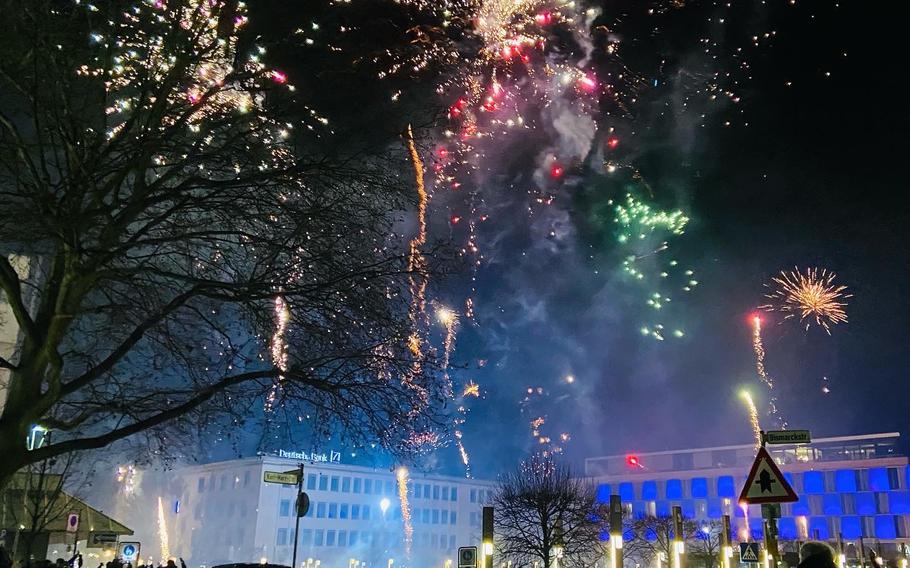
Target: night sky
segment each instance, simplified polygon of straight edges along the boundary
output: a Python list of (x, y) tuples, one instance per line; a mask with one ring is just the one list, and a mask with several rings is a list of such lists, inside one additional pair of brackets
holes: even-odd
[[(749, 315), (763, 302), (764, 284), (781, 269), (816, 266), (833, 270), (854, 295), (849, 301), (849, 323), (833, 327), (831, 336), (768, 313), (764, 330), (767, 369), (776, 381), (781, 413), (793, 428), (809, 428), (815, 437), (898, 430), (906, 432), (907, 303), (903, 295), (910, 262), (904, 164), (908, 124), (895, 14), (862, 2), (787, 2), (776, 0), (733, 9), (720, 35), (730, 54), (758, 31), (777, 30), (773, 40), (747, 50), (748, 70), (737, 69), (739, 102), (678, 106), (689, 77), (711, 69), (728, 72), (738, 60), (705, 61), (699, 55), (700, 26), (720, 9), (712, 4), (690, 3), (655, 33), (646, 18), (627, 17), (622, 46), (624, 62), (657, 84), (642, 95), (631, 116), (614, 119), (622, 138), (621, 162), (635, 166), (654, 191), (654, 204), (680, 208), (692, 219), (686, 234), (672, 243), (673, 255), (696, 273), (700, 286), (673, 305), (672, 316), (685, 324), (685, 338), (659, 342), (638, 333), (645, 307), (618, 269), (618, 256), (609, 248), (610, 228), (600, 223), (597, 210), (607, 198), (622, 196), (616, 182), (576, 167), (556, 190), (553, 204), (529, 216), (521, 189), (534, 184), (535, 156), (547, 135), (531, 133), (505, 145), (495, 157), (497, 171), (482, 175), (491, 218), (477, 233), (485, 261), (477, 273), (476, 320), (462, 320), (453, 359), (456, 381), (477, 380), (484, 397), (469, 400), (463, 438), (476, 476), (489, 476), (537, 447), (527, 427), (532, 413), (546, 413), (548, 435), (571, 434), (564, 453), (573, 462), (592, 455), (748, 443), (752, 434), (738, 390), (748, 386), (763, 411), (766, 396), (755, 374)], [(364, 142), (392, 139), (406, 121), (421, 125), (422, 146), (430, 155), (445, 121), (434, 107), (451, 103), (451, 93), (438, 97), (432, 89), (445, 70), (378, 82), (367, 68), (344, 66), (321, 51), (284, 47), (272, 54), (333, 119), (339, 132), (361, 130)], [(279, 39), (302, 22), (332, 20), (330, 10), (260, 1), (252, 5), (251, 19), (265, 39)], [(364, 33), (351, 41), (375, 48), (406, 27), (406, 19), (372, 2), (360, 11)], [(448, 227), (457, 204), (434, 194), (432, 238), (460, 243), (462, 229)], [(470, 291), (467, 270), (433, 286), (433, 299), (457, 306)], [(451, 445), (432, 456), (426, 466), (460, 472), (457, 451)], [(643, 10), (639, 2), (604, 2), (603, 18)], [(530, 386), (545, 391), (524, 414), (520, 403)], [(403, 88), (402, 101), (392, 106), (387, 94)], [(598, 124), (611, 124), (612, 116), (600, 114)]]

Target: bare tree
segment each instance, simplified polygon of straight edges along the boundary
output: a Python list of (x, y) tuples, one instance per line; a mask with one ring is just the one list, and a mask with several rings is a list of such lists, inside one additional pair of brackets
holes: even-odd
[(537, 455), (522, 462), (516, 470), (503, 476), (493, 498), (495, 529), (498, 553), (524, 566), (536, 565), (543, 568), (551, 567), (558, 556), (560, 565), (588, 566), (595, 563), (601, 552), (600, 539), (607, 512), (596, 502), (594, 487), (584, 479), (573, 477), (570, 469), (553, 461), (552, 457)]
[[(670, 563), (674, 553), (674, 523), (672, 517), (664, 515), (640, 517), (630, 520), (625, 534), (632, 536), (624, 545), (625, 557), (634, 560), (643, 565), (650, 565), (658, 560), (663, 563)], [(682, 539), (691, 565), (711, 568), (715, 565), (720, 548), (719, 524), (707, 521), (700, 523), (690, 519), (684, 519)]]
[[(332, 136), (325, 120), (311, 110), (309, 123), (286, 123), (283, 104), (302, 106), (286, 75), (263, 65), (260, 53), (241, 32), (247, 17), (239, 0), (100, 1), (63, 3), (52, 0), (1, 0), (4, 16), (0, 33), (0, 289), (21, 332), (18, 352), (0, 362), (9, 373), (5, 404), (0, 411), (0, 488), (21, 468), (58, 455), (103, 446), (142, 433), (146, 455), (159, 453), (200, 431), (230, 432), (252, 416), (288, 417), (320, 438), (340, 425), (355, 443), (373, 443), (406, 452), (409, 434), (436, 426), (434, 411), (443, 385), (432, 379), (432, 354), (420, 341), (421, 316), (411, 309), (413, 285), (436, 267), (416, 259), (395, 227), (416, 198), (412, 187), (385, 154), (347, 156), (319, 154), (320, 138)], [(35, 423), (55, 431), (54, 443), (28, 452), (22, 441)], [(9, 261), (9, 252), (29, 259), (27, 276)]]
[(50, 531), (54, 525), (61, 525), (77, 499), (76, 495), (87, 486), (91, 471), (80, 467), (78, 454), (68, 454), (29, 465), (16, 475), (6, 488), (0, 490), (0, 526), (15, 527), (10, 553), (13, 558), (31, 558), (40, 548), (39, 539)]

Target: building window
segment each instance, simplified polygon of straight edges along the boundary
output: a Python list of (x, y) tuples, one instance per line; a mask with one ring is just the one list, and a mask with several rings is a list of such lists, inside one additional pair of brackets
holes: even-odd
[(449, 547), (448, 545), (449, 550), (454, 550), (456, 542), (455, 543), (456, 538), (454, 534), (449, 536)]
[(422, 523), (425, 524), (429, 524), (430, 522), (430, 510), (428, 509), (423, 509), (421, 512), (422, 517), (421, 515)]
[(227, 475), (223, 474), (220, 476), (219, 489), (221, 490), (225, 490), (226, 488), (226, 476)]
[(366, 478), (363, 482), (363, 492), (366, 494), (371, 494), (372, 492), (372, 479)]
[(351, 507), (351, 518), (355, 520), (359, 519), (360, 517), (360, 505), (358, 504), (352, 504)]
[(477, 490), (473, 488), (470, 491), (469, 497), (469, 501), (472, 503), (476, 503), (477, 501)]
[(335, 546), (336, 536), (336, 530), (326, 530), (325, 545), (328, 547)]
[(352, 530), (349, 534), (349, 546), (353, 547), (357, 545), (358, 541), (358, 531), (354, 530)]
[(432, 497), (435, 501), (440, 499), (440, 488), (438, 485), (434, 485), (432, 491)]
[(279, 528), (277, 532), (277, 546), (286, 546), (287, 542), (288, 532), (286, 528)]
[(388, 495), (394, 495), (394, 490), (392, 481), (386, 481), (385, 484), (385, 494)]
[(431, 520), (432, 524), (439, 524), (439, 510), (437, 509), (433, 509), (432, 511), (432, 515)]
[(290, 500), (281, 500), (279, 504), (279, 517), (290, 517)]
[(318, 546), (320, 547), (324, 545), (324, 533), (323, 529), (316, 529), (314, 532), (314, 546)]
[(351, 478), (347, 477), (343, 477), (342, 480), (342, 487), (341, 491), (346, 493), (350, 492), (351, 484)]
[(409, 494), (416, 498), (419, 498), (421, 494), (421, 487), (419, 483), (412, 483), (409, 489)]
[(331, 479), (330, 486), (330, 490), (334, 492), (338, 492), (339, 488), (339, 477), (337, 476), (332, 476)]
[(441, 490), (441, 498), (444, 502), (449, 500), (449, 487), (447, 486), (443, 486)]
[(304, 546), (310, 546), (312, 543), (313, 533), (312, 529), (303, 529), (301, 533), (302, 536), (301, 543)]
[(333, 519), (333, 518), (337, 518), (337, 514), (338, 504), (336, 503), (330, 503), (328, 507), (328, 518)]
[(338, 533), (338, 546), (341, 547), (346, 547), (347, 545), (347, 535), (346, 531), (342, 530), (341, 529)]
[(368, 520), (371, 518), (370, 511), (370, 505), (366, 504), (365, 504), (363, 505), (362, 506), (362, 517), (364, 520)]
[(423, 491), (423, 495), (425, 499), (430, 499), (432, 494), (432, 488), (430, 484), (424, 484)]
[(353, 493), (361, 493), (362, 478), (354, 478), (353, 483)]
[(449, 511), (447, 510), (442, 510), (441, 513), (441, 518), (440, 520), (441, 524), (449, 524)]
[(319, 490), (323, 491), (327, 490), (328, 478), (320, 473), (318, 488)]
[(457, 498), (458, 493), (457, 491), (457, 487), (452, 487), (451, 489), (450, 498), (451, 496), (451, 501), (457, 501), (458, 496)]
[(316, 508), (316, 517), (319, 518), (325, 518), (326, 506), (327, 505), (323, 502), (318, 502)]
[(203, 493), (205, 489), (205, 480), (203, 476), (198, 479), (197, 490), (199, 493)]
[(457, 524), (456, 523), (456, 511), (451, 511), (450, 516), (450, 523), (453, 525)]
[(307, 480), (307, 489), (310, 490), (314, 490), (316, 489), (317, 477), (315, 474), (309, 474)]
[(341, 505), (340, 503), (339, 514), (339, 518), (343, 519), (347, 519), (348, 518), (348, 514), (349, 506), (347, 503), (342, 503)]

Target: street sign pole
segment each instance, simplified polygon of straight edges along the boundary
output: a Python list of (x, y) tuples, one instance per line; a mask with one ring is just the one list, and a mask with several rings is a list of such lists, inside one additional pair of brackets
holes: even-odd
[(719, 566), (722, 568), (731, 568), (731, 561), (733, 553), (730, 536), (731, 530), (730, 519), (730, 515), (723, 515), (721, 531), (721, 545)]
[(620, 495), (610, 495), (610, 530), (611, 568), (623, 568), (623, 538), (622, 515), (622, 504)]
[(672, 506), (672, 514), (674, 530), (673, 547), (673, 555), (675, 559), (675, 564), (673, 568), (685, 568), (686, 564), (685, 557), (683, 526), (681, 506)]
[(767, 568), (775, 568), (780, 559), (778, 547), (777, 530), (777, 519), (779, 516), (779, 505), (775, 504), (762, 504), (762, 516), (764, 523), (764, 539), (767, 561)]
[(299, 532), (300, 519), (299, 506), (302, 494), (304, 471), (304, 463), (299, 463), (297, 486), (297, 498), (295, 501), (295, 527), (293, 549), (292, 560), (292, 564), (291, 568), (298, 568), (296, 563), (298, 550), (298, 542), (300, 537)]

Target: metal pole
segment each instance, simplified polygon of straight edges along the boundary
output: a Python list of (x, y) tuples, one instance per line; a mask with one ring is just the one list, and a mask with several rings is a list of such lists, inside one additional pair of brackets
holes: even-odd
[(862, 536), (859, 537), (860, 549), (860, 564), (861, 568), (865, 568), (865, 550), (864, 541)]
[(838, 563), (839, 568), (846, 568), (846, 556), (844, 552), (843, 542), (843, 538), (842, 533), (838, 533), (837, 541)]
[(721, 533), (720, 568), (731, 568), (730, 564), (730, 560), (732, 557), (732, 549), (730, 535), (731, 531), (730, 520), (730, 515), (723, 515), (722, 522)]
[(680, 506), (673, 506), (672, 511), (672, 515), (674, 527), (673, 550), (673, 557), (675, 561), (673, 568), (685, 568), (686, 564), (685, 559), (685, 553), (683, 527), (681, 508)]
[(299, 505), (302, 493), (304, 472), (304, 463), (299, 463), (298, 479), (297, 486), (297, 494), (295, 502), (295, 526), (292, 561), (292, 568), (298, 568), (296, 563), (298, 550), (299, 532), (300, 517), (299, 510)]
[(623, 559), (623, 541), (622, 518), (622, 504), (620, 495), (610, 495), (610, 538), (611, 560), (611, 568), (623, 568), (624, 564)]
[(768, 564), (769, 568), (775, 568), (780, 559), (778, 547), (777, 530), (777, 525), (776, 520), (779, 515), (779, 510), (777, 505), (767, 505), (762, 505), (762, 515), (764, 523), (764, 540), (766, 553), (768, 556)]

